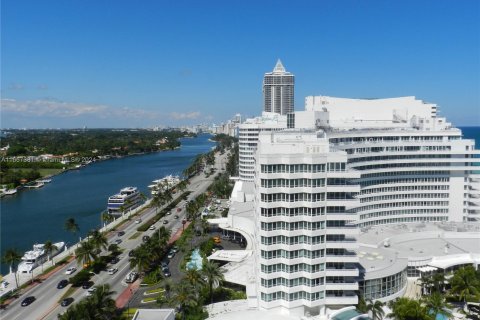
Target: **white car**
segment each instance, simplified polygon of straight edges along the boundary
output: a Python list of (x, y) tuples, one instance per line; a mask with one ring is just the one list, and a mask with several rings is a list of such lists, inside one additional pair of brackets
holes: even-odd
[(140, 219), (136, 219), (135, 222), (137, 224), (141, 223), (143, 221)]
[(112, 275), (116, 273), (118, 270), (117, 268), (110, 268), (107, 270), (108, 274)]
[(150, 226), (149, 230), (154, 230), (157, 228), (153, 225), (151, 226)]
[(70, 275), (74, 273), (77, 269), (78, 268), (72, 267), (71, 267), (67, 269), (65, 273), (65, 274)]
[(96, 287), (91, 287), (93, 288), (89, 288), (86, 293), (87, 296), (92, 296), (93, 294), (97, 289)]

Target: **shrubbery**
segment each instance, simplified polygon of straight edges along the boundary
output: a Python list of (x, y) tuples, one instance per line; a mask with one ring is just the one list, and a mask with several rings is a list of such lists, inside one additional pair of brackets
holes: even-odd
[(80, 270), (77, 274), (72, 277), (69, 278), (69, 283), (70, 283), (75, 287), (79, 287), (86, 282), (88, 282), (92, 276), (92, 274), (86, 269)]

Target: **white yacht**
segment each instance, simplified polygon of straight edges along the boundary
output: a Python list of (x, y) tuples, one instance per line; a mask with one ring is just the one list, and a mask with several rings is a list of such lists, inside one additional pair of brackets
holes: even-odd
[(108, 198), (107, 210), (109, 214), (117, 215), (121, 215), (125, 211), (135, 208), (139, 206), (141, 202), (141, 195), (137, 188), (138, 187), (126, 187), (122, 189), (121, 188), (120, 193), (113, 195)]
[(57, 242), (59, 243), (54, 243), (55, 249), (49, 254), (44, 250), (44, 244), (37, 244), (33, 245), (33, 250), (26, 251), (22, 258), (22, 262), (18, 265), (18, 272), (23, 273), (30, 273), (35, 268), (46, 261), (47, 261), (49, 255), (51, 259), (52, 258), (62, 251), (65, 246), (65, 242)]
[(153, 184), (148, 186), (148, 187), (151, 191), (152, 196), (154, 196), (160, 192), (173, 187), (180, 182), (180, 178), (177, 176), (169, 175), (161, 179), (153, 180), (152, 182)]

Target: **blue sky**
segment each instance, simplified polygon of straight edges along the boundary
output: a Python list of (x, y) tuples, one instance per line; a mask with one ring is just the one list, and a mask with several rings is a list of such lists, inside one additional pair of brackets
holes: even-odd
[(277, 58), (281, 58), (286, 68), (296, 75), (296, 110), (303, 110), (306, 95), (324, 95), (360, 98), (404, 96), (413, 95), (420, 99), (438, 104), (443, 114), (457, 125), (480, 125), (480, 2), (475, 0), (447, 1), (172, 1), (31, 0), (3, 0), (1, 10), (1, 65), (2, 127), (142, 127), (156, 125), (173, 125), (224, 121), (238, 112), (247, 116), (257, 116), (262, 110), (262, 94), (261, 87), (263, 74), (272, 70)]

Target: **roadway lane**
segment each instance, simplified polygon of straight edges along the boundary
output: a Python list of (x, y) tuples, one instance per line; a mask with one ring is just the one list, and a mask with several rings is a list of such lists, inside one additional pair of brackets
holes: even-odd
[[(68, 267), (75, 266), (80, 270), (75, 261), (67, 265), (48, 279), (35, 287), (11, 304), (7, 310), (3, 310), (0, 314), (1, 319), (23, 320), (46, 319), (56, 320), (58, 314), (62, 313), (67, 309), (58, 304), (59, 299), (70, 286), (63, 289), (57, 289), (57, 285), (60, 280), (69, 278), (71, 276), (65, 275), (65, 271)], [(92, 281), (97, 285), (108, 283), (115, 292), (113, 296), (114, 300), (128, 287), (124, 280), (126, 276), (130, 271), (128, 252), (141, 244), (143, 235), (151, 235), (163, 225), (163, 220), (168, 220), (167, 228), (171, 229), (173, 234), (182, 227), (182, 220), (186, 214), (182, 201), (179, 205), (182, 211), (172, 213), (172, 215), (167, 215), (155, 224), (156, 230), (152, 231), (148, 230), (135, 239), (128, 239), (135, 233), (138, 226), (134, 221), (128, 222), (123, 225), (125, 233), (121, 238), (123, 242), (119, 245), (124, 251), (119, 262), (113, 266), (119, 270), (116, 274), (110, 275), (104, 271), (92, 277)], [(192, 178), (188, 190), (192, 191), (187, 201), (191, 200), (205, 191), (208, 186), (213, 180), (214, 174), (207, 179), (203, 173), (198, 176)], [(86, 289), (79, 288), (71, 295), (76, 303), (86, 296)], [(27, 296), (35, 296), (37, 300), (27, 307), (21, 307), (20, 302)], [(155, 208), (149, 208), (141, 216), (143, 223), (155, 215)], [(217, 154), (215, 168), (220, 172), (226, 157), (225, 153), (220, 159)], [(109, 243), (113, 243), (118, 238), (116, 233), (109, 237)], [(178, 220), (172, 217), (176, 214), (180, 216)]]

